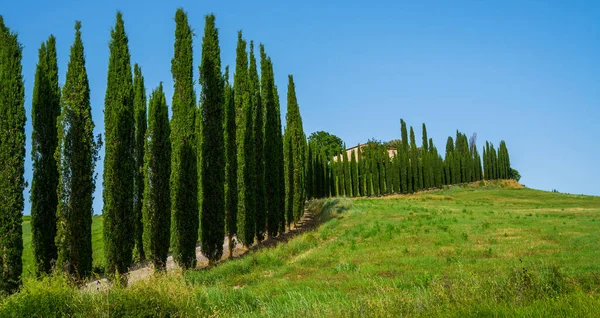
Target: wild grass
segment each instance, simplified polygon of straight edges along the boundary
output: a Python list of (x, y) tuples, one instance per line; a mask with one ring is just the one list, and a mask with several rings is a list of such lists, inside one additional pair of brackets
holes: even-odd
[(250, 253), (239, 259), (231, 260), (209, 269), (159, 275), (126, 288), (114, 288), (100, 292), (79, 291), (69, 286), (68, 279), (58, 276), (39, 281), (28, 278), (21, 293), (1, 300), (0, 316), (148, 316), (351, 316), (355, 317), (446, 316), (462, 317), (499, 316), (503, 317), (552, 316), (599, 317), (600, 310), (600, 198), (552, 193), (491, 185), (485, 188), (457, 187), (413, 195), (380, 198), (312, 200), (307, 206), (322, 223), (315, 231), (305, 233), (284, 244)]

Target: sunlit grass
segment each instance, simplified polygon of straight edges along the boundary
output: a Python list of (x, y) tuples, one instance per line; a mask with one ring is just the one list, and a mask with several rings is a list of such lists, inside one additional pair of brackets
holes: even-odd
[[(561, 316), (600, 317), (600, 197), (557, 194), (527, 189), (503, 188), (503, 184), (494, 184), (481, 188), (471, 186), (457, 187), (412, 195), (378, 198), (313, 200), (308, 207), (322, 223), (318, 229), (303, 234), (274, 248), (258, 250), (238, 259), (225, 262), (213, 268), (157, 276), (123, 289), (117, 288), (102, 292), (80, 292), (72, 289), (64, 278), (57, 277), (41, 282), (28, 280), (22, 293), (4, 300), (0, 311), (1, 315), (40, 316), (59, 310), (70, 315), (93, 316), (142, 316), (153, 313), (146, 308), (156, 308), (156, 312), (173, 316), (442, 316)], [(39, 302), (48, 306), (34, 306)]]

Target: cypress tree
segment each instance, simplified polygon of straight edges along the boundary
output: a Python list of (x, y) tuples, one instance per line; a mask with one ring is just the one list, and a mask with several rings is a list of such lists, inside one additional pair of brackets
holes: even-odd
[(474, 148), (475, 153), (474, 157), (475, 173), (475, 180), (478, 181), (482, 180), (483, 179), (482, 175), (482, 171), (481, 160), (477, 147)]
[(387, 193), (386, 180), (386, 167), (387, 159), (386, 161), (387, 153), (384, 154), (384, 152), (385, 146), (381, 145), (379, 145), (377, 153), (379, 155), (376, 157), (378, 160), (379, 173), (380, 189), (380, 194), (382, 195)]
[(333, 181), (332, 190), (332, 197), (341, 196), (345, 196), (345, 187), (343, 169), (343, 159), (342, 150), (340, 152), (336, 154), (331, 162), (332, 177)]
[[(483, 149), (483, 179), (486, 180), (489, 178), (489, 174), (487, 168), (488, 170), (489, 165), (487, 161), (487, 155), (486, 146), (484, 146)], [(487, 146), (487, 141), (486, 144)]]
[(127, 271), (132, 262), (132, 252), (134, 244), (133, 187), (135, 164), (133, 154), (135, 142), (134, 137), (134, 127), (133, 84), (127, 38), (121, 13), (117, 12), (115, 27), (111, 30), (110, 53), (104, 114), (105, 118), (105, 151), (103, 177), (104, 252), (107, 272), (112, 274), (116, 271), (123, 273)]
[(414, 131), (412, 125), (410, 128), (410, 143), (411, 165), (412, 173), (413, 180), (412, 182), (413, 186), (412, 193), (422, 189), (422, 176), (419, 172), (419, 164), (418, 149), (416, 145), (415, 136)]
[(306, 178), (305, 184), (306, 190), (306, 199), (310, 199), (314, 198), (314, 184), (313, 180), (314, 176), (313, 161), (313, 156), (312, 143), (309, 142), (307, 145), (307, 149)]
[(354, 149), (351, 153), (351, 165), (350, 163), (352, 182), (352, 191), (353, 197), (357, 197), (360, 196), (359, 189), (358, 174), (357, 157), (357, 153)]
[[(261, 110), (260, 105), (261, 100), (260, 91), (260, 84), (257, 69), (256, 59), (254, 53), (254, 46), (253, 41), (250, 41), (249, 50), (248, 84), (252, 111), (252, 136), (253, 154), (251, 178), (254, 186), (253, 193), (254, 198), (255, 224), (255, 235), (256, 239), (259, 243), (263, 240), (266, 227), (266, 215), (265, 211), (259, 209), (259, 206), (265, 202), (260, 200), (259, 195), (263, 186), (259, 185), (259, 177), (261, 162), (264, 166), (264, 154), (256, 152), (260, 149), (262, 152), (263, 134), (262, 119), (258, 115)], [(260, 121), (261, 126), (257, 128), (256, 124)]]
[(135, 134), (134, 149), (133, 153), (135, 162), (134, 177), (133, 211), (134, 215), (134, 231), (135, 249), (140, 260), (145, 260), (145, 252), (143, 248), (143, 238), (142, 207), (144, 188), (144, 175), (143, 171), (144, 163), (144, 158), (145, 136), (147, 128), (146, 113), (146, 95), (144, 81), (141, 68), (136, 63), (134, 66), (134, 82), (133, 80)]
[[(286, 125), (284, 137), (284, 161), (285, 165), (284, 169), (285, 173), (285, 216), (288, 220), (294, 218), (293, 201), (293, 193), (294, 171), (294, 167), (292, 139), (290, 135), (291, 128), (288, 122), (288, 125)], [(286, 122), (288, 117), (286, 116)]]
[(218, 31), (215, 25), (215, 16), (211, 14), (206, 16), (205, 28), (202, 43), (202, 57), (199, 69), (201, 89), (200, 100), (200, 118), (202, 130), (202, 139), (201, 148), (202, 158), (201, 179), (202, 185), (201, 234), (201, 249), (204, 256), (208, 258), (210, 265), (220, 259), (223, 253), (223, 240), (225, 233), (224, 215), (225, 203), (224, 191), (225, 185), (225, 154), (223, 126), (224, 120), (224, 85), (221, 73), (221, 64)]
[[(433, 142), (432, 138), (429, 138), (428, 156), (429, 162), (429, 181), (430, 187), (436, 187), (436, 183), (435, 180), (436, 176), (435, 173), (437, 161), (437, 150), (434, 145)], [(434, 152), (435, 149), (435, 153)]]
[[(271, 183), (278, 179), (279, 169), (275, 161), (278, 154), (273, 153), (273, 140), (269, 139), (269, 144), (267, 149), (267, 139), (274, 137), (266, 135), (267, 129), (271, 135), (274, 131), (267, 126), (267, 120), (271, 120), (270, 124), (272, 124), (273, 118), (267, 118), (275, 108), (274, 91), (272, 73), (271, 67), (263, 45), (259, 45), (260, 57), (261, 76), (260, 87), (260, 99), (261, 105), (257, 110), (256, 114), (260, 113), (260, 119), (255, 114), (255, 123), (261, 127), (255, 127), (255, 131), (262, 135), (256, 137), (258, 142), (261, 149), (256, 148), (259, 152), (256, 158), (260, 158), (262, 170), (258, 175), (263, 184), (258, 184), (258, 191), (261, 192), (258, 199), (263, 201), (256, 205), (262, 208), (261, 213), (266, 216), (266, 222), (267, 232), (270, 237), (276, 236), (280, 227), (280, 212), (275, 208), (273, 195), (277, 190), (269, 188), (279, 186)], [(265, 186), (269, 183), (269, 187)], [(258, 137), (261, 137), (259, 142)]]
[(497, 153), (493, 145), (493, 144), (490, 145), (491, 151), (492, 171), (492, 176), (494, 180), (500, 179), (499, 178), (499, 171), (498, 162)]
[(291, 193), (290, 197), (292, 201), (292, 215), (287, 215), (288, 220), (292, 217), (296, 222), (300, 220), (304, 211), (304, 199), (302, 181), (302, 168), (304, 164), (302, 160), (303, 156), (305, 140), (300, 113), (295, 91), (295, 86), (292, 75), (288, 75), (288, 82), (287, 107), (286, 122), (287, 136), (290, 149), (288, 159), (292, 163), (287, 165), (292, 172), (287, 176), (293, 178), (289, 184)]
[(254, 53), (254, 46), (252, 40), (250, 43), (250, 63), (249, 76), (253, 109), (253, 126), (254, 148), (254, 168), (255, 166), (254, 181), (255, 187), (256, 237), (259, 242), (263, 240), (267, 231), (267, 216), (265, 204), (266, 197), (264, 149), (264, 119), (265, 115), (264, 106), (261, 93), (261, 82), (258, 75), (256, 59)]
[(427, 189), (427, 188), (431, 187), (430, 180), (430, 170), (429, 172), (430, 167), (429, 152), (427, 132), (425, 122), (422, 125), (422, 154), (423, 176), (423, 188)]
[(22, 213), (24, 206), (23, 190), (25, 186), (24, 175), (25, 147), (25, 137), (24, 128), (26, 119), (24, 104), (24, 84), (22, 74), (22, 47), (16, 34), (12, 32), (4, 23), (3, 18), (0, 14), (0, 171), (0, 266), (1, 270), (0, 279), (0, 290), (9, 293), (15, 292), (21, 284), (23, 243), (22, 234)]
[(55, 153), (59, 171), (56, 244), (58, 253), (57, 266), (68, 273), (81, 277), (86, 276), (92, 271), (92, 251), (91, 230), (93, 209), (92, 204), (95, 187), (95, 178), (94, 171), (96, 162), (98, 158), (98, 149), (102, 143), (100, 137), (96, 140), (93, 135), (94, 124), (92, 120), (92, 115), (89, 96), (90, 92), (85, 62), (84, 50), (80, 32), (81, 24), (78, 20), (75, 25), (75, 39), (70, 51), (70, 57), (64, 86), (61, 95), (61, 114), (57, 122), (58, 136), (58, 146)]
[(454, 142), (451, 136), (449, 136), (447, 140), (446, 147), (445, 159), (446, 167), (446, 184), (449, 185), (454, 183), (454, 170), (453, 172), (454, 165), (453, 160), (454, 146)]
[(372, 165), (372, 161), (368, 152), (367, 150), (365, 161), (365, 165), (366, 183), (366, 195), (368, 196), (372, 196), (374, 192), (373, 183)]
[(386, 190), (386, 193), (389, 194), (393, 193), (394, 190), (393, 187), (394, 180), (392, 172), (393, 168), (393, 163), (392, 158), (389, 157), (388, 151), (384, 148), (383, 157), (385, 165)]
[(236, 111), (236, 124), (238, 181), (237, 186), (238, 192), (237, 237), (247, 248), (254, 243), (255, 229), (255, 217), (254, 208), (255, 208), (252, 179), (252, 175), (255, 173), (253, 163), (254, 156), (253, 151), (254, 147), (253, 140), (252, 109), (248, 75), (248, 56), (246, 50), (246, 41), (242, 39), (242, 32), (239, 30), (236, 54), (236, 70), (234, 80), (234, 100)]
[(225, 69), (224, 82), (225, 82), (224, 101), (224, 108), (225, 118), (224, 127), (225, 135), (224, 137), (225, 143), (225, 220), (226, 232), (228, 239), (229, 253), (229, 257), (233, 257), (233, 251), (234, 247), (233, 238), (237, 233), (237, 206), (238, 202), (237, 179), (237, 157), (236, 134), (236, 112), (234, 100), (234, 93), (233, 88), (229, 82), (229, 69), (228, 65)]
[(344, 180), (345, 195), (349, 197), (353, 196), (352, 195), (352, 184), (350, 167), (348, 159), (348, 154), (346, 150), (345, 143), (344, 145), (343, 158)]
[(357, 164), (358, 168), (359, 188), (359, 196), (365, 196), (367, 195), (366, 188), (366, 182), (367, 178), (366, 165), (365, 166), (366, 161), (363, 154), (362, 149), (359, 144), (357, 147)]
[(401, 119), (401, 135), (402, 141), (401, 148), (402, 152), (400, 158), (402, 162), (401, 167), (402, 191), (403, 193), (407, 193), (411, 192), (413, 187), (412, 184), (412, 171), (409, 164), (409, 148), (407, 128), (405, 121)]
[(168, 108), (163, 90), (162, 82), (152, 93), (149, 105), (147, 139), (145, 137), (145, 147), (143, 172), (144, 189), (142, 209), (143, 235), (144, 250), (149, 258), (153, 263), (156, 270), (165, 270), (170, 242), (171, 204), (170, 184), (171, 164), (171, 153), (170, 130), (168, 115)]
[(282, 128), (279, 96), (278, 93), (277, 87), (274, 83), (274, 75), (272, 63), (269, 57), (269, 62), (271, 74), (270, 77), (274, 89), (275, 109), (277, 139), (277, 150), (276, 148), (277, 157), (276, 164), (279, 168), (278, 181), (279, 179), (279, 209), (280, 213), (279, 217), (280, 225), (279, 232), (284, 234), (286, 223), (289, 229), (292, 219), (286, 219), (284, 213), (284, 207), (285, 203), (284, 199), (285, 193), (285, 189), (284, 185), (285, 181), (284, 174), (284, 164), (283, 143)]
[(196, 264), (196, 244), (198, 237), (199, 220), (198, 181), (198, 169), (196, 147), (196, 97), (194, 89), (192, 39), (193, 33), (188, 23), (187, 15), (181, 8), (176, 11), (175, 18), (176, 27), (175, 32), (174, 57), (171, 61), (171, 70), (174, 83), (174, 91), (172, 105), (171, 132), (170, 136), (172, 148), (170, 181), (171, 187), (171, 244), (175, 263), (184, 268), (193, 268)]
[(51, 272), (51, 264), (57, 259), (57, 250), (55, 242), (56, 232), (56, 211), (58, 203), (57, 191), (58, 181), (58, 169), (56, 160), (54, 156), (58, 143), (57, 130), (57, 119), (60, 114), (60, 89), (58, 81), (58, 71), (55, 38), (51, 35), (46, 42), (42, 44), (39, 50), (39, 61), (36, 68), (35, 81), (32, 102), (32, 149), (33, 175), (30, 200), (31, 200), (31, 219), (32, 241), (37, 276)]
[(331, 187), (332, 183), (332, 180), (331, 175), (332, 177), (331, 165), (329, 164), (329, 160), (330, 160), (327, 154), (323, 153), (322, 158), (322, 162), (324, 174), (324, 187), (325, 191), (324, 193), (324, 197), (327, 198), (331, 197), (333, 192)]

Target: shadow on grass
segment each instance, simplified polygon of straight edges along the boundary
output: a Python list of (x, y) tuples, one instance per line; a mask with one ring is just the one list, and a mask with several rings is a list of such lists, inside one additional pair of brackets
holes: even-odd
[(305, 212), (299, 222), (293, 223), (288, 231), (275, 237), (268, 237), (259, 243), (256, 243), (247, 249), (236, 248), (233, 257), (224, 259), (212, 265), (208, 265), (197, 268), (194, 270), (207, 270), (231, 260), (239, 259), (247, 255), (252, 252), (256, 252), (265, 248), (273, 248), (282, 243), (286, 243), (295, 237), (307, 232), (317, 229), (321, 224), (325, 223), (333, 218), (340, 218), (342, 214), (350, 209), (352, 202), (344, 198), (332, 198), (330, 199), (309, 200), (305, 205)]

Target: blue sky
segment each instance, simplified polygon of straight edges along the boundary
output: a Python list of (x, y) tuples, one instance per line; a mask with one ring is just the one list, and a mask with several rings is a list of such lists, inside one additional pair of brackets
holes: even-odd
[[(103, 133), (103, 110), (109, 52), (108, 44), (117, 9), (123, 12), (133, 61), (142, 65), (148, 94), (162, 80), (170, 103), (173, 89), (169, 63), (173, 55), (174, 14), (177, 7), (184, 7), (196, 32), (194, 55), (196, 80), (205, 14), (215, 13), (220, 34), (222, 64), (235, 66), (236, 31), (242, 29), (247, 40), (264, 43), (273, 60), (284, 113), (286, 106), (287, 74), (293, 74), (306, 134), (322, 129), (337, 135), (351, 146), (372, 137), (381, 140), (400, 139), (400, 117), (414, 126), (419, 140), (423, 121), (438, 148), (444, 149), (447, 136), (455, 134), (456, 129), (468, 134), (477, 133), (480, 150), (486, 139), (497, 145), (503, 138), (509, 149), (512, 165), (522, 173), (522, 183), (530, 187), (564, 192), (600, 195), (598, 160), (600, 153), (598, 145), (600, 110), (600, 4), (594, 1), (372, 1), (254, 1), (106, 1), (11, 1), (1, 5), (5, 23), (18, 34), (22, 44), (27, 114), (30, 119), (31, 97), (38, 47), (51, 33), (57, 37), (60, 83), (64, 81), (75, 20), (81, 20), (91, 91), (91, 100), (97, 133)], [(102, 162), (99, 163), (95, 208), (95, 213), (101, 213)], [(31, 181), (30, 142), (31, 124), (28, 120), (26, 179)], [(28, 189), (24, 214), (29, 214)]]

